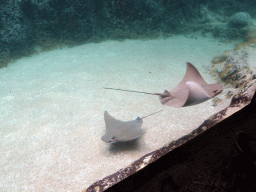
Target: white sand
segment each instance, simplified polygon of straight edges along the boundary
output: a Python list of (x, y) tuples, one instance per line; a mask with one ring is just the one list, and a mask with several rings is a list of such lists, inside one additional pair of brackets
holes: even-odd
[[(187, 60), (195, 65), (209, 84), (215, 82), (201, 66), (211, 66), (211, 59), (225, 50), (232, 49), (233, 44), (223, 44), (206, 38), (190, 39), (181, 36), (164, 40), (138, 41), (127, 41), (123, 42), (109, 41), (96, 44), (92, 43), (73, 48), (68, 48), (42, 53), (29, 58), (24, 58), (0, 70), (0, 146), (0, 191), (66, 191), (81, 191), (94, 182), (127, 166), (140, 157), (160, 147), (189, 133), (199, 126), (203, 121), (213, 114), (228, 106), (230, 100), (225, 100), (221, 103), (216, 107), (212, 107), (212, 99), (196, 106), (177, 109), (161, 105), (157, 96), (156, 96), (101, 89), (105, 86), (152, 92), (162, 92), (166, 89), (171, 90), (180, 82), (185, 73)], [(121, 149), (114, 149), (100, 139), (105, 131), (103, 114), (106, 109), (114, 117), (120, 120), (131, 120), (159, 110), (163, 108), (163, 112), (144, 119), (143, 128), (146, 132), (143, 137), (138, 140), (138, 145), (134, 147)], [(218, 97), (225, 99), (226, 89)]]

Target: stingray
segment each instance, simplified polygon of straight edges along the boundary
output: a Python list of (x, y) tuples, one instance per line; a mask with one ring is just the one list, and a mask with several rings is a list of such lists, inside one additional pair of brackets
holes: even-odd
[(157, 113), (161, 112), (163, 110), (161, 110), (151, 114), (140, 118), (141, 117), (137, 117), (135, 120), (127, 121), (121, 121), (116, 119), (109, 115), (110, 114), (106, 111), (105, 110), (104, 117), (104, 118), (106, 126), (106, 132), (102, 137), (101, 139), (105, 142), (107, 143), (120, 142), (130, 141), (136, 139), (137, 139), (143, 135), (145, 133), (141, 128), (143, 121), (142, 119)]
[(126, 90), (122, 89), (108, 88), (103, 88), (106, 89), (110, 89), (124, 91), (132, 92), (141, 93), (145, 94), (158, 95), (162, 104), (168, 106), (177, 108), (195, 105), (203, 102), (214, 97), (223, 91), (222, 86), (219, 84), (207, 84), (198, 71), (191, 63), (187, 62), (187, 67), (185, 75), (182, 80), (173, 90), (169, 91), (165, 90), (164, 93), (152, 93), (137, 91)]

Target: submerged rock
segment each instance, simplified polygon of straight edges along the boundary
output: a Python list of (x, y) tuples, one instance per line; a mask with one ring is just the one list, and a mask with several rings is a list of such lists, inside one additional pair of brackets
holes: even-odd
[(229, 98), (233, 96), (234, 95), (233, 91), (228, 91), (226, 95), (226, 98)]
[[(248, 62), (248, 56), (249, 56), (245, 49), (241, 49), (237, 50), (227, 51), (218, 57), (213, 58), (212, 65), (215, 69), (219, 75), (219, 77), (225, 84), (226, 85), (230, 85), (235, 88), (242, 88), (246, 83), (247, 82), (253, 80), (253, 73)], [(228, 94), (227, 97), (229, 96)]]
[(237, 13), (230, 17), (228, 24), (230, 27), (235, 28), (241, 28), (246, 27), (252, 24), (252, 19), (250, 15), (248, 13), (244, 12), (240, 12), (238, 13)]

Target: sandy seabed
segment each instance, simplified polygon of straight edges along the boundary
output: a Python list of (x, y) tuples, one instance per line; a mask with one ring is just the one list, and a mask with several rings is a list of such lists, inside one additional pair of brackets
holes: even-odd
[[(233, 48), (234, 44), (226, 44), (207, 38), (192, 39), (181, 36), (171, 38), (145, 41), (135, 40), (128, 40), (124, 42), (110, 41), (96, 44), (92, 43), (72, 48), (66, 48), (42, 53), (28, 58), (24, 58), (0, 70), (0, 146), (0, 191), (81, 191), (94, 182), (127, 166), (140, 157), (161, 147), (189, 133), (199, 126), (205, 120), (215, 113), (228, 106), (231, 100), (224, 97), (228, 90), (226, 88), (218, 97), (223, 101), (213, 108), (212, 99), (195, 106), (177, 109), (162, 105), (156, 96), (110, 90), (104, 90), (103, 87), (111, 87), (151, 92), (162, 92), (166, 89), (171, 91), (182, 79), (186, 70), (186, 62), (190, 62), (196, 66), (207, 83), (214, 83), (215, 81), (204, 66), (210, 66), (213, 57)], [(146, 133), (132, 147), (115, 148), (100, 139), (106, 130), (103, 116), (105, 109), (115, 118), (123, 121), (130, 120), (150, 114), (162, 109), (162, 112), (144, 119), (142, 127)]]

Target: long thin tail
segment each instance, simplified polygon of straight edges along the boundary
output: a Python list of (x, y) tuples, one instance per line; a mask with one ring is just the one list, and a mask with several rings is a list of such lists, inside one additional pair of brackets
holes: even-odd
[(105, 89), (117, 90), (122, 91), (131, 92), (140, 93), (154, 95), (159, 95), (159, 96), (163, 94), (159, 93), (153, 93), (143, 92), (137, 91), (127, 90), (114, 88), (102, 87)]
[(160, 110), (160, 111), (155, 112), (151, 114), (147, 115), (143, 117), (140, 118), (142, 119), (155, 114), (160, 112), (164, 110)]

